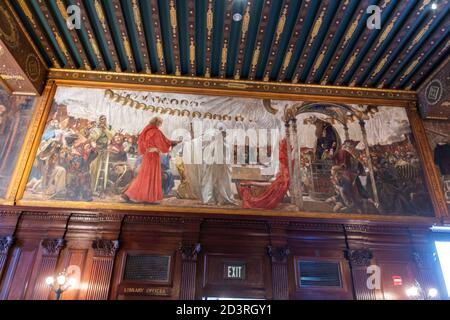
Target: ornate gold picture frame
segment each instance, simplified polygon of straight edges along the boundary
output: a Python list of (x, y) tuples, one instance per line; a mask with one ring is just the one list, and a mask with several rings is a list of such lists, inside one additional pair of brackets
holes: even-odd
[[(274, 92), (276, 93), (261, 92), (264, 88), (257, 88), (261, 83), (250, 83), (243, 86), (237, 81), (224, 86), (225, 82), (212, 86), (210, 82), (206, 87), (203, 79), (190, 78), (190, 84), (185, 86), (179, 84), (180, 80), (175, 77), (145, 76), (135, 79), (135, 83), (112, 82), (114, 75), (103, 75), (103, 80), (88, 72), (77, 73), (72, 79), (68, 80), (66, 73), (70, 75), (71, 71), (50, 74), (55, 78), (49, 81), (37, 107), (22, 150), (11, 184), (8, 189), (8, 196), (11, 202), (21, 206), (56, 207), (97, 210), (113, 210), (142, 211), (199, 214), (262, 216), (269, 216), (352, 219), (382, 221), (429, 221), (449, 216), (444, 196), (440, 187), (438, 175), (432, 160), (432, 156), (421, 120), (416, 109), (416, 102), (411, 99), (412, 95), (409, 93), (368, 89), (371, 95), (377, 92), (378, 98), (360, 97), (365, 105), (381, 105), (404, 108), (406, 109), (418, 153), (422, 166), (431, 201), (434, 209), (435, 217), (403, 216), (352, 213), (352, 214), (294, 211), (270, 211), (255, 209), (237, 209), (193, 207), (153, 206), (139, 204), (59, 201), (40, 201), (24, 199), (24, 194), (38, 148), (48, 120), (57, 86), (94, 88), (156, 92), (163, 92), (238, 97), (245, 97), (287, 100), (339, 103), (355, 103), (359, 99), (345, 90), (334, 88), (329, 88), (328, 95), (318, 96), (317, 88), (299, 85), (297, 86), (302, 93)], [(159, 84), (144, 84), (149, 79), (156, 79)], [(255, 90), (242, 90), (245, 86)], [(361, 93), (365, 89), (356, 89)], [(110, 79), (108, 83), (104, 78)]]

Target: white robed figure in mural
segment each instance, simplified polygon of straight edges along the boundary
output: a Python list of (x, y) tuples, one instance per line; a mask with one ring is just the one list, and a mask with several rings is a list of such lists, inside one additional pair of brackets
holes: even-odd
[(232, 189), (232, 180), (231, 151), (230, 147), (225, 140), (226, 128), (224, 124), (220, 122), (216, 124), (214, 129), (207, 130), (203, 138), (203, 156), (201, 190), (201, 199), (203, 204), (213, 205), (217, 204), (219, 205), (236, 204), (234, 200), (234, 195)]
[(231, 148), (226, 144), (225, 137), (226, 126), (222, 123), (217, 123), (215, 127), (203, 131), (201, 126), (197, 132), (196, 138), (184, 140), (183, 145), (174, 149), (174, 153), (181, 153), (177, 167), (182, 181), (176, 191), (178, 197), (184, 199), (191, 199), (200, 200), (203, 205), (216, 205), (235, 204), (231, 178), (232, 172), (231, 160), (227, 161), (227, 159), (231, 159)]

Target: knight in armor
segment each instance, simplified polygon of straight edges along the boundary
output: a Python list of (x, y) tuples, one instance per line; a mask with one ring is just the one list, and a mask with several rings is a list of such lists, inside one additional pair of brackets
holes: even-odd
[[(114, 132), (111, 129), (109, 125), (108, 127), (106, 116), (102, 115), (100, 117), (96, 128), (93, 128), (90, 132), (90, 138), (93, 143), (97, 156), (90, 164), (91, 186), (92, 192), (96, 193), (100, 181), (107, 181), (108, 166), (109, 158), (108, 146), (114, 136)], [(103, 171), (103, 177), (101, 174)]]

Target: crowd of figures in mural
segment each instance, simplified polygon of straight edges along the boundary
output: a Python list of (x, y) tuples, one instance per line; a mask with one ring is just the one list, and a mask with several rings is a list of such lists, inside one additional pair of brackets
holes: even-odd
[(74, 88), (58, 88), (24, 194), (24, 200), (65, 201), (154, 204), (165, 206), (261, 209), (265, 210), (410, 215), (434, 215), (405, 109), (392, 107), (320, 104), (289, 101), (275, 101), (252, 99)]
[(5, 197), (9, 182), (16, 164), (17, 159), (26, 134), (27, 129), (30, 123), (33, 113), (34, 98), (22, 96), (12, 96), (3, 90), (0, 89), (0, 198)]

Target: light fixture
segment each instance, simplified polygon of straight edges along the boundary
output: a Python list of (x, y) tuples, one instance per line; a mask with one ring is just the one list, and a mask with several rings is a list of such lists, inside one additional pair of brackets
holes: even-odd
[(236, 22), (240, 22), (242, 20), (243, 16), (239, 13), (235, 13), (233, 16), (233, 20)]
[(431, 6), (431, 7), (433, 10), (437, 10), (438, 6), (436, 2), (433, 2)]
[(410, 298), (424, 300), (432, 300), (438, 297), (439, 293), (437, 289), (433, 288), (430, 288), (426, 293), (423, 289), (420, 284), (417, 280), (415, 280), (415, 284), (411, 286), (406, 289), (406, 295)]
[(76, 283), (76, 279), (71, 277), (67, 274), (66, 270), (64, 270), (56, 276), (56, 280), (54, 276), (50, 276), (45, 279), (46, 284), (50, 287), (53, 292), (55, 292), (56, 298), (56, 300), (60, 300), (61, 298), (62, 293), (66, 291), (72, 287), (75, 287)]
[(408, 297), (418, 297), (419, 295), (419, 288), (415, 286), (412, 286), (406, 289), (406, 293)]
[(438, 295), (438, 290), (434, 288), (431, 288), (430, 290), (429, 288), (428, 295), (431, 298), (436, 298)]

